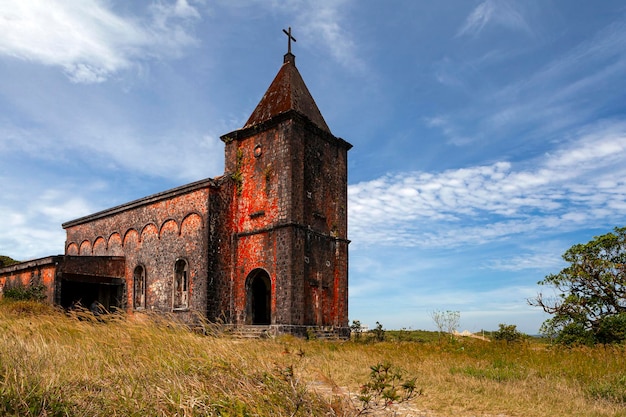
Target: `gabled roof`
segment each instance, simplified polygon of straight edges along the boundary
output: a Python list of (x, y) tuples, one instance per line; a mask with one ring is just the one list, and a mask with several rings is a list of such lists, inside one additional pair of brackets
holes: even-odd
[(331, 133), (323, 117), (295, 65), (295, 56), (288, 52), (284, 57), (284, 62), (278, 73), (261, 100), (253, 112), (243, 128), (247, 128), (266, 121), (282, 113), (292, 110), (299, 112), (324, 131)]

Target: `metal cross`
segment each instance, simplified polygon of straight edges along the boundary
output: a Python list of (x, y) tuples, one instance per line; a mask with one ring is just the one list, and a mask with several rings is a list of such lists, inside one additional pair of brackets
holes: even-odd
[(290, 28), (289, 26), (288, 31), (284, 29), (283, 28), (283, 32), (288, 36), (288, 53), (291, 54), (291, 43), (292, 39), (295, 43), (296, 41), (296, 40), (291, 34), (291, 26)]

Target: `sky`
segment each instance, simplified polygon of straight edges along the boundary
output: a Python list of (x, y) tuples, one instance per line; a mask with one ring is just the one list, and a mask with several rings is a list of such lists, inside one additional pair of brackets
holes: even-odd
[(438, 1), (382, 0), (158, 0), (131, 2), (123, 0), (0, 0), (0, 254), (23, 260), (64, 253), (63, 222), (197, 180), (222, 175), (224, 168), (223, 144), (218, 137), (242, 127), (280, 68), (288, 42), (281, 29), (292, 28), (297, 66), (333, 134), (355, 145), (349, 153), (349, 317), (373, 328), (378, 321), (387, 329), (435, 329), (433, 311), (459, 311), (461, 331), (497, 330), (499, 323), (515, 324), (520, 331), (535, 335), (547, 315), (526, 302), (540, 292), (551, 293), (537, 282), (566, 266), (560, 256), (570, 247), (626, 225), (626, 6), (623, 1), (545, 0), (442, 0)]

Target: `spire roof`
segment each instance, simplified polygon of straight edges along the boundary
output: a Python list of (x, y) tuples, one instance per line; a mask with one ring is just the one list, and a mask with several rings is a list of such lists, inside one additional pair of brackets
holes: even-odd
[(267, 90), (259, 103), (244, 126), (244, 129), (266, 121), (282, 113), (292, 110), (296, 111), (304, 116), (324, 131), (330, 133), (330, 130), (295, 65), (295, 56), (289, 51), (284, 57), (284, 62), (278, 73)]

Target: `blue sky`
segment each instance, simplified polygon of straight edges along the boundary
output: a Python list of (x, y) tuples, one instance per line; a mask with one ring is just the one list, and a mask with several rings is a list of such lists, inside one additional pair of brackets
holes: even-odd
[(0, 253), (22, 260), (62, 253), (64, 245), (62, 222), (183, 184), (223, 173), (223, 146), (218, 136), (242, 127), (280, 67), (287, 44), (282, 28), (293, 27), (295, 62), (333, 133), (355, 145), (349, 155), (350, 318), (372, 326), (378, 321), (388, 328), (434, 329), (432, 311), (459, 310), (462, 330), (496, 329), (499, 323), (516, 324), (523, 332), (536, 333), (545, 315), (525, 302), (542, 290), (536, 282), (564, 267), (560, 255), (574, 243), (584, 242), (626, 224), (626, 7), (622, 1), (527, 0), (357, 1), (244, 1), (0, 0)]

